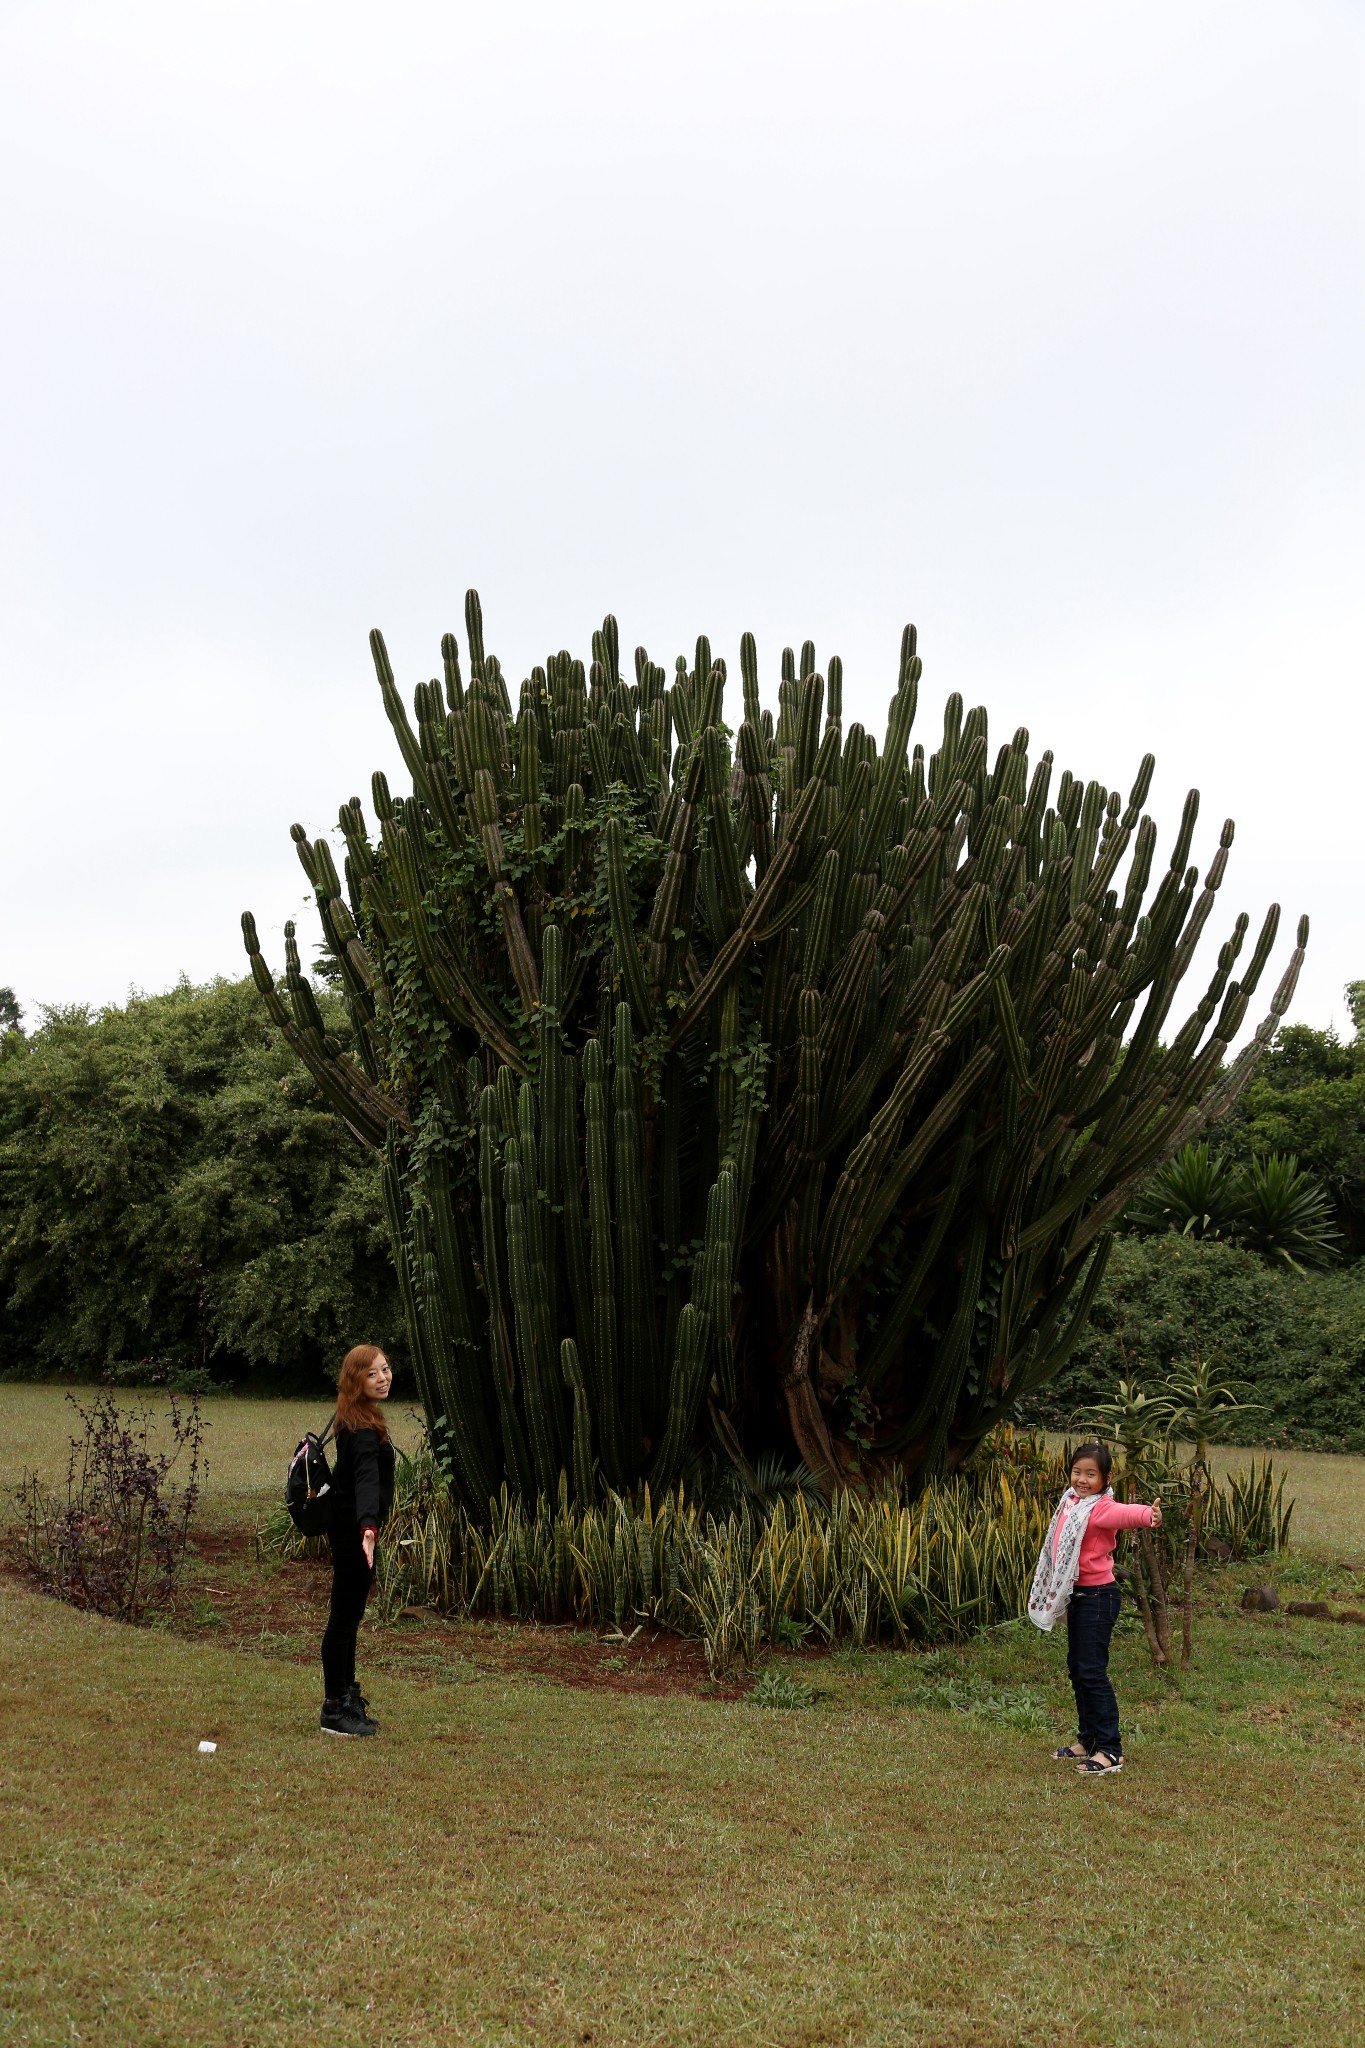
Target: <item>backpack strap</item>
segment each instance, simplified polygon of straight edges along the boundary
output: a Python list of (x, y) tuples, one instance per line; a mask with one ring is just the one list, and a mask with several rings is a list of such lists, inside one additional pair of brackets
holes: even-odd
[(325, 1446), (329, 1437), (334, 1436), (339, 1416), (338, 1410), (330, 1420), (321, 1436), (316, 1439), (317, 1450), (321, 1451)]

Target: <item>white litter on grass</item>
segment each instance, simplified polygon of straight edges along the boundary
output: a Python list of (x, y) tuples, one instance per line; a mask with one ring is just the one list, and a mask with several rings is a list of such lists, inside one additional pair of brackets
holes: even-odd
[(201, 1740), (198, 1745), (198, 1752), (202, 1755), (213, 1755), (216, 1751), (217, 1745), (215, 1741), (207, 1740)]

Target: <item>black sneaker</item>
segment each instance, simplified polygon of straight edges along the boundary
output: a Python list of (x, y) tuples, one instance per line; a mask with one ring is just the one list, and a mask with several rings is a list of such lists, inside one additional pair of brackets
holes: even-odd
[(369, 1737), (378, 1734), (377, 1725), (367, 1718), (348, 1694), (339, 1699), (325, 1700), (320, 1718), (321, 1731), (328, 1734), (358, 1737)]
[(368, 1702), (361, 1693), (358, 1684), (354, 1682), (341, 1697), (343, 1706), (358, 1714), (360, 1718), (370, 1721), (376, 1729), (379, 1725), (376, 1717), (371, 1714)]

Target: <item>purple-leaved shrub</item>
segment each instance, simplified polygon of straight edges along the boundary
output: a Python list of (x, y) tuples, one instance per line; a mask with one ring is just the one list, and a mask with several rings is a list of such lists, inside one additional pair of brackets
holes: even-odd
[[(71, 1436), (65, 1493), (27, 1472), (19, 1491), (21, 1551), (28, 1568), (44, 1590), (79, 1607), (128, 1622), (139, 1622), (150, 1609), (167, 1607), (173, 1597), (206, 1467), (203, 1455), (204, 1423), (195, 1398), (186, 1405), (170, 1397), (166, 1451), (153, 1449), (154, 1417), (149, 1411), (121, 1411), (111, 1394), (101, 1393), (88, 1407), (68, 1395), (81, 1425), (79, 1434)], [(167, 1485), (176, 1465), (183, 1484)]]

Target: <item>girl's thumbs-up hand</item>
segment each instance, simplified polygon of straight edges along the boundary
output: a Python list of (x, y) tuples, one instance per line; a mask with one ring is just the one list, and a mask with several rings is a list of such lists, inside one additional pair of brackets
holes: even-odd
[(1162, 1508), (1161, 1503), (1158, 1498), (1152, 1505), (1152, 1527), (1159, 1529), (1162, 1525)]

